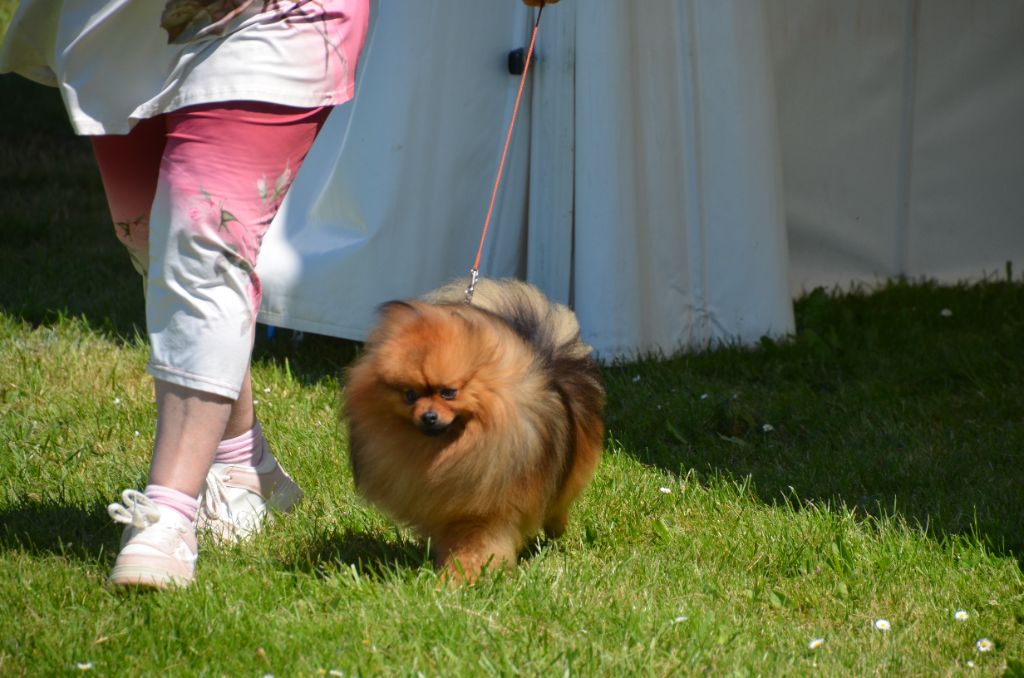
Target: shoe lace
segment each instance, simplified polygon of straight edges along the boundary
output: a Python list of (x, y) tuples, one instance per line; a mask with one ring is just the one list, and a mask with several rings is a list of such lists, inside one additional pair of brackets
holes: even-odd
[(219, 520), (231, 513), (228, 495), (228, 489), (225, 483), (226, 477), (216, 471), (212, 471), (207, 475), (205, 491), (202, 493), (200, 511), (205, 514), (208, 519)]
[(123, 504), (113, 503), (108, 506), (108, 513), (115, 522), (132, 526), (138, 529), (144, 529), (160, 521), (160, 512), (152, 500), (141, 492), (133, 489), (126, 489), (122, 494)]

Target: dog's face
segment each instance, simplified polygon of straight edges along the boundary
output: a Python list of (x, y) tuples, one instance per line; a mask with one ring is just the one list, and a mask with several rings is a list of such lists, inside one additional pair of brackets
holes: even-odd
[(451, 386), (435, 386), (424, 384), (402, 388), (401, 397), (403, 404), (407, 406), (407, 413), (413, 425), (426, 435), (435, 436), (445, 433), (459, 422), (458, 400), (459, 388)]
[(384, 308), (382, 324), (376, 338), (375, 371), (381, 401), (386, 402), (388, 410), (426, 436), (437, 437), (459, 434), (468, 422), (478, 416), (488, 399), (484, 366), (496, 340), (486, 329), (468, 321), (456, 310), (404, 303)]

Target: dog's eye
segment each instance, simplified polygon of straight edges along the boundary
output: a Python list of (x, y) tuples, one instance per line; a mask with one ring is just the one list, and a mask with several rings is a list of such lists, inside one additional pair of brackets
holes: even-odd
[(403, 393), (403, 399), (407, 404), (411, 404), (415, 403), (418, 399), (418, 395), (415, 390), (411, 389), (406, 389)]
[(439, 392), (442, 399), (450, 401), (455, 399), (457, 394), (457, 390), (453, 388), (442, 388)]

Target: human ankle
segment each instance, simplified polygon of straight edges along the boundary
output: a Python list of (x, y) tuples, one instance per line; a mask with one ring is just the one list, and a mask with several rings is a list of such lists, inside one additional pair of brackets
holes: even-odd
[(213, 463), (252, 466), (257, 466), (263, 459), (265, 445), (261, 426), (258, 421), (250, 430), (238, 436), (228, 439), (222, 440), (218, 446)]
[(172, 510), (179, 514), (190, 524), (194, 524), (199, 506), (198, 498), (190, 496), (190, 495), (170, 487), (154, 484), (149, 484), (142, 493), (156, 504)]

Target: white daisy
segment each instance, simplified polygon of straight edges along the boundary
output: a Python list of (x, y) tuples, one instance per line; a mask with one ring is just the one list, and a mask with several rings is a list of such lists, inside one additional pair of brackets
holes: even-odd
[(808, 645), (808, 649), (812, 651), (820, 648), (824, 643), (824, 638), (815, 638), (810, 641)]
[(977, 641), (976, 645), (978, 652), (988, 652), (994, 649), (994, 642), (987, 638), (982, 638)]
[(113, 403), (115, 406), (119, 406), (121, 404), (121, 400), (119, 397), (115, 397), (113, 401)]
[(681, 615), (674, 618), (673, 623), (676, 624), (682, 623), (688, 620), (688, 617), (685, 615)]
[(952, 317), (953, 313), (950, 309), (946, 308), (944, 308), (940, 311), (940, 315), (945, 318), (947, 318)]
[(662, 486), (663, 487), (659, 487), (659, 492), (663, 494), (671, 494), (672, 492), (671, 488)]
[(878, 631), (886, 632), (891, 629), (891, 625), (889, 621), (881, 618), (874, 621), (874, 626)]
[(768, 433), (766, 432), (770, 432), (774, 431), (774, 427), (770, 424), (766, 423), (762, 425), (762, 431)]
[(80, 662), (76, 664), (78, 670), (85, 672), (93, 669), (93, 662)]
[(958, 621), (965, 621), (969, 618), (969, 614), (963, 609), (957, 609), (954, 614), (954, 619)]

